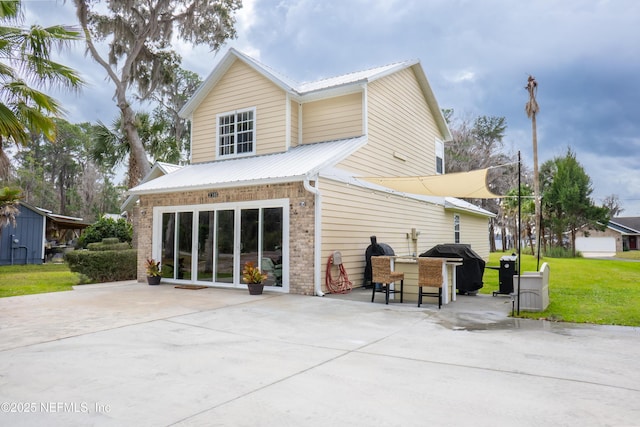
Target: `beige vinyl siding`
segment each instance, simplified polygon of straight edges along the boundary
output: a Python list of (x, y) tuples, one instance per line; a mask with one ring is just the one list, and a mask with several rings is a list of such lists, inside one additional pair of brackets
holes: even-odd
[(403, 176), (435, 174), (435, 140), (442, 137), (412, 69), (408, 68), (370, 83), (367, 88), (368, 104), (368, 144), (340, 165), (340, 167), (365, 174)]
[(466, 214), (462, 212), (450, 213), (450, 223), (449, 227), (450, 233), (450, 242), (454, 242), (454, 221), (453, 216), (456, 214), (460, 216), (460, 243), (466, 244), (470, 244), (472, 249), (487, 262), (490, 251), (489, 241), (488, 218), (474, 215)]
[[(365, 262), (365, 252), (370, 243), (370, 236), (377, 235), (378, 242), (390, 245), (397, 255), (419, 254), (439, 243), (451, 242), (452, 236), (452, 216), (444, 210), (443, 206), (428, 203), (384, 193), (375, 192), (355, 186), (350, 186), (327, 179), (321, 179), (320, 186), (322, 197), (322, 241), (321, 258), (324, 264), (332, 251), (341, 251), (343, 258), (343, 262), (350, 279), (356, 287), (362, 285)], [(415, 227), (419, 233), (417, 247), (406, 235)]]
[(302, 109), (303, 123), (302, 142), (303, 144), (339, 139), (359, 136), (363, 134), (362, 117), (362, 93), (352, 94), (303, 104)]
[(294, 101), (290, 101), (291, 121), (291, 146), (294, 147), (298, 145), (299, 135), (299, 103)]
[(216, 160), (216, 114), (223, 113), (245, 108), (256, 107), (256, 154), (263, 154), (284, 151), (285, 147), (286, 103), (286, 95), (284, 91), (241, 61), (236, 60), (204, 100), (193, 113), (192, 132), (192, 163), (198, 163)]

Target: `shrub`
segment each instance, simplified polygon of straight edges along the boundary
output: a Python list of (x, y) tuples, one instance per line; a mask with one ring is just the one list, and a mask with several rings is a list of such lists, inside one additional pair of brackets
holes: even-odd
[[(89, 243), (86, 248), (91, 251), (120, 250), (127, 250), (132, 248), (131, 244), (123, 242), (122, 243), (118, 242), (109, 244), (106, 244), (104, 241), (99, 243)], [(103, 240), (108, 240), (107, 238)]]
[[(573, 258), (572, 250), (570, 248), (558, 247), (551, 247), (544, 250), (544, 256), (552, 258)], [(582, 257), (582, 254), (578, 251), (576, 251), (576, 257)]]
[(132, 225), (123, 218), (118, 219), (117, 221), (111, 218), (100, 218), (97, 222), (86, 228), (79, 238), (78, 241), (78, 248), (86, 248), (89, 243), (101, 242), (106, 238), (117, 238), (119, 242), (124, 242), (131, 243), (133, 235)]
[(84, 250), (79, 250), (68, 252), (65, 257), (71, 271), (83, 274), (88, 277), (94, 282), (107, 282), (125, 280), (131, 280), (137, 278), (137, 251), (133, 249), (125, 250), (102, 250), (98, 251)]

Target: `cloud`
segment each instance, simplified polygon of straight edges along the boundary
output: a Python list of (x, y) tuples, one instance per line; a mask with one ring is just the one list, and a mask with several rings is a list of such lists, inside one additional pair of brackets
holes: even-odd
[[(348, 0), (244, 0), (244, 7), (237, 16), (238, 39), (226, 43), (299, 81), (315, 80), (407, 59), (420, 59), (441, 107), (455, 109), (456, 113), (473, 116), (505, 116), (508, 125), (505, 146), (515, 151), (521, 150), (524, 160), (531, 163), (531, 123), (523, 110), (528, 97), (524, 88), (528, 74), (535, 75), (539, 84), (538, 100), (541, 108), (538, 118), (539, 155), (541, 163), (564, 153), (570, 144), (594, 182), (594, 195), (618, 193), (626, 210), (640, 215), (639, 176), (636, 165), (640, 163), (638, 104), (637, 97), (640, 92), (640, 26), (637, 22), (640, 15), (640, 3), (636, 0), (539, 0), (522, 3), (510, 0)], [(207, 48), (178, 45), (186, 67), (206, 77), (223, 54), (209, 52)], [(50, 17), (58, 22), (75, 22), (72, 4), (49, 2), (26, 2), (30, 19)], [(102, 80), (104, 72), (96, 71), (89, 58), (71, 56), (72, 63), (87, 74), (98, 85), (106, 86)], [(95, 104), (112, 104), (111, 94), (97, 87), (86, 95)], [(88, 117), (92, 106), (77, 100), (78, 113)], [(43, 9), (42, 3), (54, 5)]]

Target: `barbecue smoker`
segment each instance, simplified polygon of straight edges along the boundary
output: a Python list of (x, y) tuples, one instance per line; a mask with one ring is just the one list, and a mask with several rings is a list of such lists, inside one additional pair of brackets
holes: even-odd
[(371, 256), (391, 256), (396, 255), (394, 251), (389, 245), (382, 243), (377, 243), (377, 239), (375, 235), (370, 237), (371, 243), (367, 248), (365, 252), (365, 256), (366, 264), (365, 262), (364, 281), (363, 286), (366, 288), (370, 288), (373, 286), (372, 281), (372, 273)]

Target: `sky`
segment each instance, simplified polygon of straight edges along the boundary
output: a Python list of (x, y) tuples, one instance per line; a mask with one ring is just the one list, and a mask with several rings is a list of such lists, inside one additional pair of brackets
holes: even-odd
[[(539, 164), (565, 154), (570, 146), (592, 181), (592, 198), (599, 205), (606, 196), (617, 195), (624, 210), (620, 216), (640, 216), (640, 2), (636, 0), (532, 0), (525, 2), (509, 0), (245, 0), (237, 18), (237, 38), (227, 43), (219, 52), (178, 42), (176, 48), (183, 57), (183, 67), (206, 78), (228, 49), (233, 47), (299, 82), (312, 81), (405, 60), (420, 60), (441, 108), (453, 108), (457, 118), (471, 120), (483, 115), (505, 117), (507, 123), (504, 150), (510, 153), (520, 152), (528, 167), (533, 167), (532, 130), (524, 109), (529, 96), (525, 88), (528, 75), (533, 75), (538, 83), (537, 99), (540, 109), (537, 118)], [(104, 71), (78, 46), (61, 55), (59, 60), (81, 72), (88, 85), (79, 95), (53, 94), (64, 103), (68, 112), (66, 119), (73, 123), (102, 121), (109, 124), (118, 114), (113, 98), (113, 88)], [(26, 25), (77, 24), (73, 2), (56, 0), (23, 0)]]

